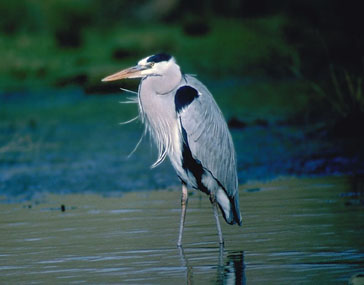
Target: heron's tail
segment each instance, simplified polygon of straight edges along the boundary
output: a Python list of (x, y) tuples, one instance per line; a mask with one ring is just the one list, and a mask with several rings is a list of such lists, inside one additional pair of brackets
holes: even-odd
[(223, 189), (219, 189), (216, 194), (216, 200), (219, 206), (221, 211), (224, 218), (227, 223), (232, 225), (237, 223), (240, 227), (242, 224), (242, 220), (240, 212), (239, 203), (239, 196), (237, 191), (234, 196), (230, 197), (229, 197)]

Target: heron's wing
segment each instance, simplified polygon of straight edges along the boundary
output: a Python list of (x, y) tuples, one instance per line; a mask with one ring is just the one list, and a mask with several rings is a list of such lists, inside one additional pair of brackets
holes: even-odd
[(185, 132), (193, 158), (201, 162), (202, 166), (214, 176), (224, 188), (229, 197), (233, 197), (236, 195), (238, 183), (236, 169), (235, 152), (231, 136), (224, 118), (214, 99), (206, 87), (198, 80), (190, 76), (186, 76), (187, 85), (198, 91), (198, 96), (196, 96), (182, 108), (178, 112), (180, 120), (181, 126)]

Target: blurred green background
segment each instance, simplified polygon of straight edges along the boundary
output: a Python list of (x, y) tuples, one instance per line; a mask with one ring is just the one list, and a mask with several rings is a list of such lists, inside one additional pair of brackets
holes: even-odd
[[(39, 175), (58, 165), (62, 171), (69, 171), (69, 165), (83, 152), (82, 166), (74, 166), (82, 176), (76, 181), (87, 180), (83, 173), (90, 171), (89, 177), (100, 171), (95, 161), (104, 161), (108, 167), (114, 167), (116, 172), (101, 174), (112, 180), (117, 174), (142, 158), (148, 150), (122, 166), (109, 166), (126, 154), (121, 150), (129, 147), (124, 138), (114, 133), (127, 133), (129, 138), (134, 136), (135, 127), (115, 128), (115, 123), (136, 114), (136, 108), (117, 104), (120, 98), (119, 86), (136, 90), (139, 81), (133, 80), (111, 84), (100, 83), (100, 79), (116, 71), (134, 64), (141, 58), (163, 51), (173, 55), (185, 73), (197, 74), (215, 96), (229, 123), (236, 143), (241, 181), (251, 177), (260, 179), (276, 175), (347, 173), (360, 176), (364, 169), (362, 145), (363, 140), (364, 106), (363, 84), (364, 54), (363, 18), (358, 4), (327, 0), (315, 1), (268, 1), (206, 0), (202, 1), (160, 0), (149, 1), (53, 0), (42, 1), (28, 0), (9, 1), (1, 0), (0, 5), (0, 161), (2, 189), (19, 194), (30, 188), (41, 189), (63, 184), (56, 179), (43, 186), (45, 177)], [(142, 188), (159, 179), (154, 176), (141, 185), (126, 186), (118, 182), (107, 189)], [(144, 170), (149, 161), (130, 171), (136, 173)], [(86, 160), (91, 154), (104, 153), (97, 159)], [(101, 183), (80, 188), (87, 189), (102, 188)], [(76, 189), (76, 182), (70, 186), (60, 186), (61, 189)], [(167, 187), (168, 182), (158, 182), (155, 187)], [(115, 156), (110, 163), (104, 156)], [(260, 148), (254, 149), (257, 141), (261, 142)], [(142, 180), (139, 173), (133, 180)], [(252, 175), (247, 169), (255, 168)], [(246, 160), (253, 153), (254, 159)], [(44, 176), (49, 177), (54, 170)], [(92, 142), (85, 140), (92, 137)]]
[[(87, 94), (115, 92), (115, 86), (100, 84), (100, 78), (123, 67), (133, 64), (139, 59), (160, 51), (169, 52), (175, 56), (185, 72), (197, 74), (201, 77), (214, 79), (229, 78), (249, 81), (243, 89), (227, 91), (239, 93), (238, 100), (244, 92), (258, 94), (267, 89), (278, 96), (288, 92), (296, 110), (307, 102), (310, 106), (304, 111), (322, 113), (322, 106), (315, 107), (323, 102), (326, 110), (332, 115), (344, 117), (353, 110), (361, 120), (364, 108), (362, 89), (364, 39), (361, 30), (363, 23), (359, 7), (339, 1), (295, 1), (281, 0), (273, 2), (265, 0), (253, 1), (242, 1), (230, 0), (222, 2), (214, 0), (194, 1), (163, 0), (145, 1), (58, 0), (40, 1), (27, 0), (11, 1), (2, 0), (0, 4), (1, 17), (0, 22), (0, 91), (32, 90), (38, 88), (53, 87), (57, 88), (73, 85), (81, 86)], [(260, 81), (255, 85), (254, 80)]]

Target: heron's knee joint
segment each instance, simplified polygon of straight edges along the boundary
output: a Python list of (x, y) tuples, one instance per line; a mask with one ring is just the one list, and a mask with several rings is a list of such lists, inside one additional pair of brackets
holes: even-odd
[(182, 206), (186, 206), (188, 202), (188, 195), (182, 195), (181, 200), (181, 204)]
[(187, 205), (188, 201), (188, 193), (182, 192), (181, 201), (181, 205)]

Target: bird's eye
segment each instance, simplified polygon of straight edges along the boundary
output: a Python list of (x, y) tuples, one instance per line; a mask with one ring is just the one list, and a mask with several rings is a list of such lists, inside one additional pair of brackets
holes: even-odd
[(156, 64), (154, 62), (150, 62), (149, 66), (150, 64), (150, 67), (152, 67)]

